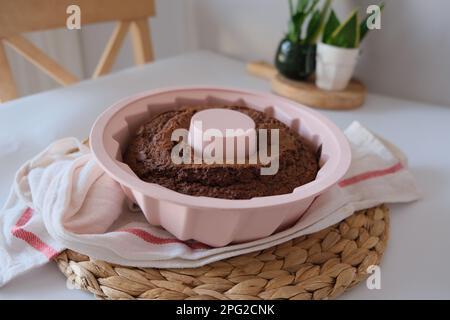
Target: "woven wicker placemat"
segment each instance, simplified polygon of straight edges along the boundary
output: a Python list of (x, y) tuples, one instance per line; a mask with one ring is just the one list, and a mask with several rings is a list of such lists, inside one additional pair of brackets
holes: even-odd
[(68, 277), (67, 282), (70, 287), (89, 291), (101, 299), (319, 299), (334, 298), (365, 279), (368, 267), (379, 264), (387, 243), (389, 227), (389, 209), (382, 205), (377, 207), (357, 212), (343, 221), (319, 232), (292, 240), (271, 248), (212, 263), (203, 267), (187, 269), (166, 269), (126, 267), (91, 259), (87, 256), (68, 250), (60, 254), (55, 260), (60, 270)]

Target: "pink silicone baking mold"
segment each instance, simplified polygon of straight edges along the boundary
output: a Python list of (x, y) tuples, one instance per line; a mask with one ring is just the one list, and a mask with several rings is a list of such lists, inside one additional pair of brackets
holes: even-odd
[[(100, 115), (93, 126), (90, 136), (90, 142), (93, 154), (101, 167), (115, 180), (120, 183), (128, 198), (138, 204), (150, 224), (163, 227), (181, 240), (193, 239), (211, 246), (223, 246), (233, 242), (244, 242), (268, 236), (276, 231), (291, 225), (300, 218), (317, 196), (338, 182), (347, 171), (351, 160), (351, 151), (347, 140), (343, 134), (333, 123), (317, 112), (286, 99), (271, 94), (233, 89), (209, 87), (185, 87), (149, 91), (129, 97), (115, 104)], [(142, 181), (134, 173), (122, 160), (122, 155), (132, 134), (149, 118), (159, 113), (189, 105), (212, 105), (217, 106), (230, 104), (247, 106), (266, 113), (278, 119), (297, 131), (317, 149), (321, 146), (320, 168), (316, 180), (296, 188), (292, 193), (276, 196), (258, 197), (246, 200), (233, 200), (185, 195), (156, 184)]]

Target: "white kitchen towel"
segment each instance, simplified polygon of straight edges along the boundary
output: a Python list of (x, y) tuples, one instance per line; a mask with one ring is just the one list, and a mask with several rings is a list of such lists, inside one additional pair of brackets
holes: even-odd
[(355, 121), (345, 132), (352, 148), (352, 161), (349, 171), (339, 183), (317, 198), (305, 214), (293, 227), (260, 240), (218, 248), (212, 248), (197, 242), (182, 242), (163, 229), (149, 225), (141, 213), (128, 209), (124, 195), (119, 185), (105, 174), (95, 162), (88, 149), (73, 137), (54, 142), (48, 148), (24, 165), (17, 173), (9, 198), (0, 213), (0, 286), (24, 271), (46, 263), (67, 247), (94, 258), (129, 266), (168, 268), (195, 267), (226, 258), (270, 247), (300, 236), (318, 231), (344, 219), (357, 210), (368, 208), (382, 203), (407, 202), (418, 199), (420, 195), (413, 176), (407, 169), (406, 159), (396, 147), (376, 136)]

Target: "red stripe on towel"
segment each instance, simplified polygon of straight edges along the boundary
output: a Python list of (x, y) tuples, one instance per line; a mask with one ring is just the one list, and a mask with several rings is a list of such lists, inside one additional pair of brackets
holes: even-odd
[(27, 208), (18, 220), (11, 230), (12, 235), (19, 239), (24, 241), (37, 250), (43, 254), (49, 259), (51, 259), (58, 255), (59, 252), (55, 250), (55, 249), (48, 245), (43, 241), (35, 234), (22, 228), (31, 218), (33, 214), (32, 208)]
[(383, 176), (397, 172), (403, 169), (403, 166), (400, 162), (388, 168), (380, 170), (369, 171), (364, 173), (360, 174), (354, 176), (343, 180), (339, 182), (339, 186), (342, 187), (346, 187), (353, 184), (370, 179)]
[(58, 252), (54, 249), (45, 243), (37, 236), (33, 233), (20, 228), (14, 229), (13, 227), (12, 233), (14, 236), (25, 241), (26, 242), (31, 246), (43, 254), (49, 259), (51, 259), (58, 255)]
[(192, 249), (206, 249), (210, 247), (208, 245), (198, 242), (191, 243), (187, 242), (184, 242), (175, 238), (161, 238), (151, 234), (141, 229), (135, 228), (131, 228), (127, 229), (123, 229), (118, 231), (125, 232), (132, 234), (149, 243), (159, 245), (178, 243), (186, 245)]
[(31, 208), (27, 208), (23, 214), (21, 215), (19, 219), (16, 223), (14, 227), (15, 228), (19, 228), (25, 225), (31, 218), (33, 214), (33, 212)]

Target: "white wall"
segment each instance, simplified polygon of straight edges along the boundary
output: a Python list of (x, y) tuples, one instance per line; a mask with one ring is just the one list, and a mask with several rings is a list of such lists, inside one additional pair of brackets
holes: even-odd
[[(447, 16), (450, 11), (450, 0), (384, 0), (386, 8), (382, 16), (382, 30), (373, 32), (367, 37), (363, 46), (363, 51), (357, 70), (357, 76), (366, 83), (370, 91), (409, 99), (427, 101), (450, 106), (450, 30)], [(288, 12), (288, 0), (156, 0), (157, 16), (150, 21), (153, 37), (153, 42), (157, 59), (161, 59), (188, 51), (202, 49), (208, 49), (243, 61), (260, 60), (272, 61), (276, 47), (287, 28)], [(58, 30), (32, 35), (37, 43), (63, 64), (80, 76), (89, 77), (93, 71), (114, 25), (113, 22), (82, 27), (81, 31)], [(34, 71), (34, 67), (16, 57), (11, 59), (15, 75), (19, 83), (20, 91), (25, 94), (57, 86), (50, 80)], [(380, 0), (334, 0), (334, 6), (343, 19), (355, 5), (366, 9), (368, 4), (378, 3)], [(113, 69), (116, 70), (133, 65), (132, 50), (128, 38)]]
[[(156, 0), (156, 16), (150, 19), (150, 25), (152, 36), (152, 40), (155, 52), (155, 58), (160, 59), (183, 53), (188, 50), (190, 45), (184, 35), (193, 24), (188, 21), (188, 1), (178, 0)], [(111, 22), (84, 26), (81, 31), (81, 39), (85, 64), (85, 75), (91, 75), (95, 69), (97, 63), (101, 54), (114, 27), (115, 23)], [(130, 37), (128, 34), (113, 69), (113, 71), (128, 67), (133, 65), (133, 56)]]
[[(357, 69), (357, 76), (367, 84), (370, 91), (411, 99), (428, 101), (436, 103), (450, 105), (450, 31), (448, 17), (450, 10), (450, 0), (385, 0), (386, 6), (382, 16), (382, 30), (374, 32), (365, 39), (362, 56)], [(287, 0), (191, 0), (195, 15), (194, 20), (198, 36), (199, 46), (243, 60), (263, 59), (272, 61), (277, 44), (287, 28), (288, 10)], [(334, 5), (343, 18), (353, 6), (367, 7), (368, 4), (377, 4), (380, 0), (335, 0)]]
[[(76, 32), (72, 32), (63, 29), (40, 32), (30, 33), (24, 35), (28, 39), (54, 59), (64, 66), (77, 77), (84, 78), (82, 52), (80, 46), (80, 34)], [(7, 57), (12, 69), (15, 82), (17, 86), (19, 96), (22, 96), (51, 89), (59, 86), (55, 81), (38, 69), (28, 61), (13, 50), (9, 46), (5, 45)]]
[[(81, 78), (89, 78), (93, 73), (105, 46), (113, 30), (115, 23), (102, 23), (83, 26), (81, 30), (69, 30), (63, 29), (32, 33), (25, 35), (36, 45), (70, 71)], [(151, 27), (156, 60), (179, 54), (187, 50), (198, 48), (195, 44), (183, 35), (191, 33), (189, 27), (195, 25), (188, 20), (189, 5), (188, 1), (178, 0), (156, 0), (156, 6), (157, 16), (150, 19), (149, 23)], [(11, 49), (6, 46), (8, 59), (11, 65), (20, 96), (26, 95), (58, 87), (59, 85)], [(134, 65), (131, 43), (128, 34), (112, 71), (128, 67)]]

